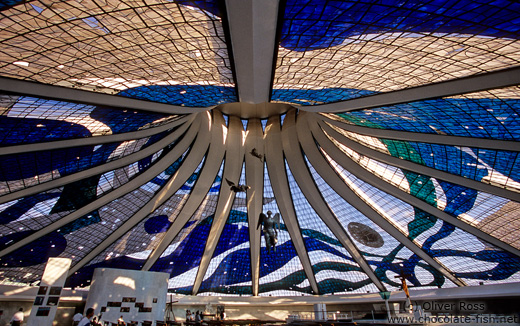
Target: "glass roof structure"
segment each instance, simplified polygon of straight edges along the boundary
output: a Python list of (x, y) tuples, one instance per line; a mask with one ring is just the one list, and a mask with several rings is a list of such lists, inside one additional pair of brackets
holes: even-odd
[[(264, 296), (343, 294), (399, 290), (404, 275), (409, 288), (445, 288), (520, 281), (520, 5), (513, 1), (410, 0), (402, 1), (250, 0), (159, 0), (141, 1), (87, 0), (83, 1), (15, 0), (0, 2), (0, 283), (37, 284), (49, 256), (73, 259), (66, 287), (89, 287), (94, 268), (105, 267), (170, 273), (168, 291), (179, 294)], [(258, 215), (269, 210), (281, 216), (276, 250), (268, 251)], [(244, 191), (234, 191), (227, 182), (249, 187)]]

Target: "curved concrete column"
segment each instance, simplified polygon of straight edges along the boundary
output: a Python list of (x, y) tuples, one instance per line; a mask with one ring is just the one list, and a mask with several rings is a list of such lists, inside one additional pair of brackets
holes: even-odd
[(310, 112), (344, 112), (376, 107), (392, 105), (409, 102), (455, 95), (486, 90), (511, 86), (515, 86), (520, 84), (520, 67), (516, 67), (497, 71), (473, 75), (468, 77), (455, 79), (436, 83), (389, 92), (338, 102), (327, 104), (311, 106), (302, 106), (298, 108)]
[[(459, 286), (465, 286), (464, 282), (454, 276), (443, 266), (431, 257), (391, 223), (382, 216), (350, 189), (325, 159), (316, 146), (314, 140), (302, 142), (302, 144), (309, 160), (323, 179), (330, 185), (332, 189), (346, 201), (371, 220), (385, 230), (394, 238), (420, 257), (446, 277)], [(316, 140), (324, 149), (329, 154), (332, 146), (339, 151), (325, 135), (314, 119), (314, 121), (308, 121), (312, 134)], [(309, 118), (310, 113), (303, 116)], [(336, 158), (341, 160), (341, 156)], [(352, 167), (348, 167), (350, 172)], [(342, 157), (346, 157), (343, 153)]]
[(323, 132), (316, 122), (313, 128), (313, 135), (320, 139), (319, 143), (334, 160), (362, 180), (396, 197), (413, 206), (418, 208), (467, 232), (517, 256), (520, 256), (520, 250), (519, 250), (504, 242), (449, 214), (404, 191), (397, 187), (384, 181), (368, 171), (345, 155)]
[[(202, 159), (204, 151), (207, 146), (210, 133), (206, 126), (209, 119), (206, 114), (201, 114), (201, 121), (200, 126), (201, 128), (190, 152), (201, 153), (200, 155), (188, 155), (177, 171), (169, 179), (163, 187), (142, 207), (131, 217), (105, 239), (71, 269), (71, 272), (75, 272), (94, 258), (101, 253), (113, 243), (123, 236), (151, 213), (153, 212), (172, 196), (173, 196), (178, 189), (184, 185), (187, 179), (191, 176)], [(170, 161), (175, 163), (175, 160)]]
[(271, 185), (275, 195), (279, 209), (287, 228), (296, 251), (298, 255), (314, 294), (319, 294), (319, 291), (312, 267), (298, 222), (293, 204), (286, 173), (283, 151), (281, 142), (280, 119), (279, 115), (269, 118), (265, 131), (266, 137), (266, 157), (267, 167), (270, 179), (274, 181)]
[[(200, 172), (199, 176), (186, 202), (159, 244), (155, 248), (144, 265), (142, 270), (149, 270), (161, 255), (168, 247), (199, 207), (203, 201), (212, 185), (218, 172), (225, 153), (225, 143), (224, 134), (225, 122), (221, 113), (213, 110), (213, 121), (208, 121), (207, 127), (210, 131), (210, 138), (204, 140), (209, 146), (204, 165)], [(188, 155), (188, 159), (192, 154), (197, 157), (206, 153), (206, 146), (202, 146)]]
[(187, 114), (198, 113), (210, 110), (212, 106), (207, 108), (197, 107), (186, 107), (156, 102), (153, 102), (126, 97), (94, 92), (66, 87), (44, 84), (17, 79), (4, 77), (0, 77), (0, 91), (4, 91), (8, 93), (27, 95), (44, 98), (51, 98), (60, 100), (120, 108), (170, 114)]
[[(265, 152), (264, 139), (261, 123), (259, 119), (250, 119), (248, 123), (246, 134), (245, 144), (246, 184), (251, 187), (247, 193), (247, 206), (249, 230), (250, 242), (251, 264), (252, 276), (252, 294), (257, 297), (259, 291), (261, 234), (261, 229), (257, 228), (260, 213), (262, 212), (263, 200), (264, 174), (264, 154)], [(250, 153), (254, 150), (263, 157), (261, 158), (255, 157)]]
[(292, 174), (309, 203), (315, 211), (342, 245), (349, 253), (380, 291), (386, 291), (385, 287), (376, 276), (351, 239), (323, 198), (314, 181), (305, 162), (301, 149), (299, 135), (303, 133), (308, 133), (307, 124), (305, 120), (296, 122), (296, 115), (295, 110), (288, 112), (282, 128), (282, 142), (287, 162), (291, 170)]
[(120, 168), (125, 167), (133, 163), (149, 156), (169, 145), (183, 135), (191, 124), (192, 123), (186, 123), (169, 135), (151, 145), (136, 152), (116, 160), (65, 176), (46, 182), (20, 190), (1, 196), (0, 197), (0, 204), (56, 188), (67, 184), (73, 182)]
[(324, 131), (333, 138), (344, 145), (361, 154), (374, 159), (400, 168), (420, 174), (426, 175), (449, 182), (459, 184), (471, 188), (513, 200), (518, 201), (520, 200), (520, 194), (516, 192), (460, 176), (402, 159), (374, 150), (350, 139), (332, 128), (327, 124), (321, 121), (320, 120), (319, 125)]
[(373, 128), (345, 123), (332, 118), (327, 115), (321, 115), (324, 122), (341, 128), (347, 131), (364, 135), (378, 138), (400, 140), (414, 142), (420, 142), (462, 147), (479, 148), (509, 151), (520, 151), (520, 142), (511, 140), (488, 139), (480, 138), (457, 136), (436, 134), (434, 133), (423, 133), (403, 131), (399, 130), (381, 129)]
[(241, 176), (242, 164), (244, 159), (243, 134), (243, 128), (242, 123), (238, 117), (229, 117), (229, 125), (226, 140), (226, 150), (223, 177), (216, 209), (210, 233), (208, 235), (205, 248), (193, 286), (193, 294), (197, 294), (208, 268), (221, 235), (223, 229), (226, 223), (235, 197), (235, 193), (229, 189), (231, 188), (223, 181), (227, 179), (238, 185)]
[(197, 114), (191, 114), (185, 116), (179, 117), (173, 121), (166, 123), (162, 125), (135, 131), (99, 136), (92, 136), (84, 138), (79, 138), (60, 140), (40, 143), (22, 144), (14, 146), (0, 147), (0, 155), (7, 155), (39, 151), (53, 150), (73, 147), (93, 145), (94, 146), (109, 143), (126, 141), (149, 137), (176, 127), (182, 124), (191, 123)]
[[(138, 188), (155, 177), (173, 163), (186, 151), (193, 140), (196, 136), (199, 129), (199, 123), (194, 123), (183, 138), (172, 151), (153, 165), (153, 166), (143, 173), (138, 175), (128, 182), (94, 201), (56, 221), (8, 247), (0, 252), (0, 257), (12, 252), (17, 249), (85, 215)], [(170, 138), (170, 142), (176, 140)]]

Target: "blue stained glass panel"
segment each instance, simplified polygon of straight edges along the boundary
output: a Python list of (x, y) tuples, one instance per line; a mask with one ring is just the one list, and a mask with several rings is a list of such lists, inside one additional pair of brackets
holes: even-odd
[(357, 35), (395, 32), (472, 34), (515, 39), (519, 39), (519, 27), (514, 22), (520, 10), (520, 5), (513, 2), (505, 2), (499, 3), (452, 0), (440, 1), (407, 1), (398, 6), (394, 3), (377, 2), (341, 1), (309, 0), (305, 1), (295, 0), (288, 0), (285, 8), (280, 45), (295, 51), (305, 51), (326, 48), (341, 44), (345, 39)]
[[(113, 232), (113, 229), (121, 224), (148, 201), (157, 189), (153, 182), (148, 183), (103, 207), (73, 221), (57, 230), (58, 235), (66, 240), (66, 244), (59, 256), (71, 258), (75, 261), (95, 246), (108, 234)], [(104, 261), (100, 264), (87, 266), (78, 271), (70, 281), (71, 286), (80, 286), (90, 280), (95, 267), (121, 267), (133, 269), (139, 269), (144, 262), (134, 257), (127, 257), (129, 260), (119, 257), (114, 261)], [(41, 216), (35, 216), (29, 220), (33, 225), (29, 225), (31, 230), (37, 230), (81, 207), (68, 207), (64, 204), (59, 205), (63, 195), (58, 202), (41, 213)], [(77, 189), (67, 191), (72, 194), (72, 198), (81, 198), (74, 203), (80, 204), (81, 200), (85, 200), (86, 195), (78, 195)], [(35, 274), (42, 273), (45, 264), (41, 266), (37, 265), (31, 266)], [(7, 207), (7, 209), (16, 208), (18, 203), (23, 203), (23, 200)], [(122, 175), (115, 174), (117, 179), (126, 176), (123, 171), (126, 169), (121, 169)], [(140, 242), (137, 247), (132, 247), (133, 253), (139, 251)], [(96, 199), (94, 191), (94, 197), (88, 196), (87, 201)], [(19, 221), (15, 225), (23, 225), (24, 221)], [(74, 188), (72, 183), (65, 186)], [(118, 181), (118, 186), (124, 182)], [(41, 203), (36, 203), (41, 207)], [(39, 222), (39, 226), (34, 222)]]
[[(486, 169), (479, 165), (477, 160), (472, 156), (465, 152), (461, 151), (458, 147), (387, 140), (382, 140), (389, 150), (392, 156), (398, 157), (435, 168), (458, 175), (480, 181), (488, 173)], [(477, 194), (476, 190), (463, 186), (454, 184), (441, 180), (435, 180), (442, 189), (446, 202), (445, 211), (455, 216), (462, 214), (472, 208)], [(432, 187), (430, 179), (416, 173), (408, 171), (403, 171), (406, 177), (410, 186), (410, 193), (432, 205), (436, 206), (436, 191), (435, 186)], [(449, 157), (449, 162), (447, 159), (443, 160), (442, 157)], [(436, 160), (438, 156), (442, 160)]]
[[(499, 187), (520, 190), (520, 185), (517, 180), (519, 173), (518, 152), (498, 151), (490, 149), (467, 148), (463, 147), (434, 144), (382, 139), (351, 133), (346, 133), (342, 129), (332, 126), (339, 132), (370, 148), (392, 156), (464, 177), (473, 180), (492, 184)], [(353, 156), (344, 150), (345, 153), (375, 174), (382, 175), (379, 171), (383, 168), (387, 170), (396, 168), (357, 154)], [(454, 186), (448, 186), (447, 182), (440, 180), (436, 180), (447, 196), (453, 192)], [(461, 186), (457, 186), (469, 196), (475, 193), (475, 190)], [(414, 183), (411, 179), (414, 174), (406, 170), (405, 174), (409, 182)], [(374, 162), (381, 168), (375, 170), (368, 162)], [(387, 182), (391, 182), (397, 186), (401, 186), (397, 181), (388, 179)], [(419, 178), (416, 175), (413, 179)]]
[(314, 272), (320, 294), (342, 293), (346, 292), (349, 288), (357, 290), (369, 291), (373, 291), (377, 292), (378, 290), (369, 278), (342, 245), (336, 237), (313, 209), (303, 194), (291, 172), (288, 164), (286, 162), (286, 167), (293, 204), (298, 208), (296, 212), (298, 220), (312, 267)]
[[(260, 255), (259, 295), (264, 296), (271, 294), (274, 295), (292, 295), (311, 294), (312, 290), (297, 253), (283, 220), (283, 216), (280, 215), (281, 229), (278, 233), (278, 242), (276, 245), (276, 254), (273, 252), (269, 253), (266, 247), (266, 243), (262, 233)], [(264, 187), (263, 198), (274, 198), (274, 193), (271, 184), (266, 165), (264, 165)], [(263, 212), (271, 211), (275, 214), (280, 212), (276, 199), (263, 204)]]
[(7, 7), (18, 4), (19, 3), (24, 2), (24, 0), (4, 0), (0, 1), (0, 10), (5, 9), (3, 8)]
[[(398, 188), (413, 195), (429, 204), (482, 230), (493, 235), (506, 243), (514, 246), (517, 241), (516, 235), (518, 228), (515, 223), (515, 213), (518, 209), (516, 202), (491, 194), (477, 191), (460, 185), (414, 173), (409, 171), (405, 171), (358, 154), (353, 155), (347, 150), (343, 151), (359, 164), (372, 173)], [(424, 232), (430, 232), (431, 228), (425, 231), (425, 227), (435, 222), (436, 218), (420, 210), (416, 210), (416, 216), (421, 218), (411, 224), (414, 230), (423, 232), (415, 234), (415, 240), (424, 239)], [(407, 155), (414, 152), (405, 149), (400, 152), (401, 158), (411, 159)], [(518, 188), (518, 184), (506, 179), (501, 183)], [(501, 176), (494, 176), (491, 180), (497, 182)], [(372, 147), (380, 150), (379, 146), (373, 145)], [(401, 202), (402, 208), (408, 205)], [(416, 156), (413, 161), (421, 160)], [(507, 229), (503, 228), (505, 224), (509, 225)], [(393, 219), (398, 215), (393, 214)], [(408, 145), (404, 142), (399, 144)], [(337, 145), (343, 149), (342, 145)]]
[[(517, 23), (518, 4), (510, 2), (498, 3), (466, 1), (449, 0), (437, 1), (376, 2), (309, 0), (302, 1), (292, 0), (286, 3), (280, 40), (272, 96), (273, 100), (299, 105), (316, 105), (346, 100), (382, 92), (388, 92), (515, 66), (519, 60), (518, 49), (520, 30)], [(497, 24), (507, 28), (498, 28)]]
[[(97, 223), (93, 223), (66, 235), (67, 243), (67, 247), (60, 256), (63, 257), (72, 258), (73, 264), (80, 260), (90, 252), (115, 230), (130, 218), (152, 198), (155, 192), (155, 187), (152, 182), (148, 182), (139, 188), (121, 197), (98, 209), (100, 219)], [(67, 286), (75, 287), (89, 284), (95, 267), (106, 267), (130, 269), (140, 269), (144, 264), (143, 260), (124, 256), (120, 256), (113, 259), (109, 259), (97, 264), (86, 265), (81, 268), (67, 280)], [(136, 253), (146, 248), (139, 244), (139, 246), (133, 249)]]
[[(471, 148), (472, 152), (478, 157), (480, 163), (484, 163), (492, 168), (492, 171), (489, 171), (489, 178), (493, 184), (500, 184), (500, 179), (503, 179), (504, 176), (509, 179), (513, 180), (516, 182), (520, 182), (520, 157), (518, 152), (502, 151), (496, 151), (492, 149), (487, 149)], [(496, 172), (500, 173), (498, 176)]]
[(188, 223), (166, 251), (149, 270), (153, 271), (169, 273), (170, 275), (169, 288), (174, 292), (184, 294), (191, 294), (193, 287), (193, 283), (205, 246), (205, 241), (200, 241), (200, 239), (206, 239), (210, 231), (212, 222), (212, 217), (201, 219), (194, 217)]
[(98, 106), (90, 113), (90, 117), (105, 124), (110, 127), (112, 133), (119, 133), (135, 131), (150, 127), (150, 126), (159, 125), (177, 118), (179, 116), (153, 112), (149, 112), (127, 109), (115, 109), (108, 107), (104, 107)]
[(0, 94), (0, 101), (7, 109), (0, 117), (0, 145), (11, 145), (23, 143), (33, 143), (120, 133), (135, 131), (163, 124), (175, 119), (179, 116), (165, 114), (98, 106), (23, 96)]
[(303, 106), (324, 104), (334, 102), (342, 101), (358, 97), (370, 95), (377, 93), (377, 92), (366, 90), (342, 88), (326, 88), (322, 89), (272, 89), (271, 101), (281, 103), (286, 103)]
[[(119, 144), (111, 144), (110, 149), (106, 152), (102, 150), (98, 150), (94, 152), (94, 146), (87, 146), (29, 153), (7, 155), (3, 156), (0, 168), (0, 181), (9, 181), (23, 179), (33, 177), (56, 170), (60, 171), (60, 175), (68, 175), (106, 162), (107, 158)], [(109, 145), (104, 145), (105, 148)]]
[[(32, 209), (37, 205), (41, 207), (43, 202), (47, 201), (52, 200), (56, 201), (62, 193), (58, 191), (50, 191), (48, 192), (44, 192), (22, 198), (9, 205), (1, 206), (8, 206), (4, 209), (0, 208), (0, 224), (5, 225), (10, 223), (19, 219)], [(36, 216), (32, 216), (30, 217), (36, 220)], [(5, 232), (3, 229), (1, 232)]]
[[(54, 231), (2, 257), (1, 262), (3, 266), (10, 267), (26, 267), (46, 263), (49, 257), (53, 257), (57, 256), (63, 252), (67, 244), (65, 237), (58, 232)], [(34, 231), (27, 230), (15, 233), (2, 237), (0, 241), (2, 250), (8, 246), (3, 245), (5, 243), (17, 242), (25, 238), (34, 233)]]
[[(428, 264), (419, 262), (422, 260), (387, 232), (338, 195), (309, 164), (310, 169), (315, 180), (322, 191), (325, 199), (335, 214), (345, 230), (347, 230), (353, 241), (381, 281), (391, 290), (397, 290), (401, 285), (392, 277), (403, 271), (412, 276), (414, 269), (418, 266), (429, 271), (429, 277), (423, 274), (421, 279), (418, 275), (407, 280), (414, 286), (439, 286), (443, 287), (446, 282), (446, 278)], [(409, 205), (400, 209), (401, 203), (394, 203), (394, 205), (385, 209), (392, 211), (392, 220), (405, 235), (410, 233), (416, 237), (428, 230), (428, 223), (417, 224), (416, 221), (426, 221), (420, 214), (414, 221), (413, 210)], [(329, 157), (325, 155), (330, 164), (344, 181), (351, 180), (356, 188), (362, 188), (365, 184), (358, 180)], [(365, 201), (374, 195), (373, 188), (369, 189), (360, 189), (358, 193)], [(373, 201), (378, 203), (382, 199), (378, 197)], [(408, 222), (412, 227), (409, 233), (407, 226)], [(384, 193), (383, 196), (391, 196)]]
[(455, 276), (460, 278), (464, 278), (469, 285), (477, 285), (479, 281), (494, 281), (498, 283), (505, 281), (513, 282), (520, 280), (520, 258), (512, 254), (495, 247), (445, 222), (440, 231), (425, 241), (422, 248), (430, 255), (436, 258), (448, 268), (453, 271)]
[[(237, 191), (230, 211), (218, 242), (198, 293), (202, 295), (209, 295), (213, 294), (224, 295), (252, 295), (252, 281), (251, 260), (249, 236), (249, 228), (246, 201), (246, 193)], [(245, 173), (245, 164), (243, 164), (240, 178), (238, 184), (246, 184)]]
[(199, 290), (199, 293), (208, 292), (227, 295), (252, 295), (251, 282), (251, 275), (249, 239), (249, 228), (247, 225), (247, 213), (236, 210), (231, 210), (217, 245), (211, 261), (208, 270)]
[(4, 146), (9, 145), (25, 143), (32, 143), (70, 138), (81, 138), (91, 136), (90, 131), (85, 127), (81, 125), (65, 121), (29, 118), (18, 118), (0, 115), (0, 145)]
[[(455, 277), (473, 279), (475, 284), (478, 279), (486, 279), (501, 280), (508, 279), (520, 270), (520, 258), (497, 248), (486, 248), (485, 243), (479, 240), (474, 236), (444, 221), (439, 226), (435, 227), (438, 223), (437, 218), (417, 208), (413, 208), (414, 214), (414, 220), (408, 223), (408, 237), (413, 240), (422, 237), (420, 241), (422, 249), (429, 255), (438, 259), (453, 270)], [(389, 200), (395, 204), (395, 209), (385, 209), (385, 211), (392, 211), (394, 221), (398, 222), (396, 209), (410, 206), (391, 195), (374, 189), (368, 190), (373, 187), (363, 183), (351, 174), (340, 168), (334, 161), (328, 160), (340, 170), (342, 174), (356, 184), (356, 187), (368, 195), (359, 197), (374, 200), (378, 206), (384, 205), (384, 200)], [(454, 189), (454, 193), (465, 199), (461, 201), (455, 196), (446, 196), (453, 199), (447, 201), (445, 211), (456, 211), (462, 214), (468, 211), (473, 205), (476, 193), (466, 194), (466, 190), (457, 185), (449, 184)], [(427, 202), (433, 200), (428, 198), (435, 197), (435, 192), (431, 192), (424, 198)], [(455, 263), (459, 257), (471, 257), (470, 261), (464, 258), (464, 263)], [(479, 270), (477, 273), (461, 272), (465, 269)], [(414, 253), (413, 260), (417, 261), (418, 257)], [(412, 188), (409, 193), (414, 193)], [(429, 234), (426, 238), (424, 233)], [(433, 228), (436, 232), (432, 233)]]
[[(82, 270), (83, 278), (87, 275), (91, 274), (94, 268), (105, 267), (136, 269), (140, 268), (146, 261), (154, 248), (163, 238), (164, 234), (171, 225), (170, 220), (174, 220), (177, 215), (182, 208), (189, 193), (184, 190), (180, 189), (162, 205), (135, 226), (122, 237), (116, 241), (88, 263), (86, 267)], [(162, 173), (167, 176), (166, 180), (174, 174), (175, 170), (179, 168), (179, 164), (184, 156), (175, 162)], [(202, 162), (196, 171), (201, 170)]]
[[(164, 132), (151, 137), (119, 143), (111, 143), (94, 146), (85, 146), (46, 151), (31, 152), (4, 156), (5, 160), (0, 165), (0, 179), (9, 178), (5, 184), (0, 186), (0, 193), (7, 193), (12, 192), (78, 172), (83, 171), (132, 154), (153, 144), (166, 136), (169, 132)], [(67, 193), (79, 193), (80, 183), (87, 188), (86, 192), (96, 194), (96, 185), (100, 187), (100, 174), (65, 186)], [(138, 161), (138, 168), (134, 173), (141, 173), (152, 165), (159, 156), (154, 154)], [(103, 178), (102, 182), (106, 184), (107, 178)], [(107, 187), (101, 185), (101, 191)]]
[[(192, 294), (193, 289), (193, 285), (205, 247), (207, 237), (210, 232), (219, 195), (212, 191), (216, 184), (220, 185), (220, 181), (222, 177), (224, 163), (222, 163), (219, 171), (215, 178), (213, 184), (202, 203), (184, 227), (176, 236), (169, 246), (151, 268), (152, 271), (164, 272), (170, 274), (169, 285), (170, 292), (185, 294)], [(190, 177), (188, 183), (195, 183)], [(174, 213), (176, 216), (180, 210)]]
[(233, 102), (237, 102), (237, 98), (235, 88), (231, 87), (208, 85), (152, 85), (150, 86), (143, 86), (127, 89), (118, 93), (118, 95), (128, 97), (164, 103), (189, 107), (205, 107)]
[[(164, 137), (167, 133), (162, 133), (151, 138), (119, 143), (112, 143), (95, 146), (84, 146), (45, 151), (32, 152), (9, 155), (5, 155), (0, 166), (0, 181), (8, 181), (7, 186), (10, 192), (35, 184), (40, 183), (89, 169), (102, 164), (131, 154), (150, 145)], [(12, 187), (9, 186), (10, 182), (20, 180), (24, 183), (15, 182)], [(92, 187), (99, 182), (92, 179), (91, 186)], [(141, 161), (150, 161), (150, 157)], [(139, 170), (145, 170), (144, 165)], [(2, 189), (3, 193), (8, 189)]]
[[(504, 98), (444, 98), (442, 99), (428, 100), (377, 108), (343, 113), (338, 115), (351, 123), (374, 128), (397, 130), (426, 133), (451, 135), (480, 138), (511, 140), (520, 140), (520, 100)], [(493, 96), (492, 91), (487, 96)]]
[[(442, 201), (444, 211), (454, 216), (458, 216), (472, 209), (476, 199), (478, 192), (472, 189), (440, 180), (435, 179), (409, 171), (403, 171), (403, 174), (409, 186), (403, 188), (402, 184), (403, 179), (399, 182), (395, 175), (389, 180), (384, 180), (391, 183), (395, 186), (400, 186), (403, 190), (433, 206), (439, 208), (438, 204)], [(433, 226), (436, 220), (435, 217), (421, 210), (414, 208), (415, 212), (415, 220), (408, 223), (408, 229), (412, 238), (415, 238), (427, 229)], [(394, 152), (395, 148), (391, 146), (388, 147), (392, 155), (411, 160), (421, 164), (420, 158), (416, 152), (405, 142), (397, 142), (404, 148), (398, 152)], [(372, 197), (376, 197), (376, 193), (379, 198), (393, 197), (365, 183), (362, 188)], [(408, 205), (396, 199), (392, 199), (393, 205), (397, 205), (404, 211)], [(385, 167), (388, 165), (370, 159), (370, 161), (377, 162), (378, 166)], [(378, 206), (382, 205), (383, 199), (377, 199)], [(396, 217), (395, 210), (398, 209), (394, 207), (392, 217)], [(358, 154), (358, 158), (363, 156)]]

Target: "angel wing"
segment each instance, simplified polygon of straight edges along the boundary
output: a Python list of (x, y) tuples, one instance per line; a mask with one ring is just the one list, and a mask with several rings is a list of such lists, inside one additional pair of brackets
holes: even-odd
[(273, 218), (275, 222), (275, 231), (277, 228), (279, 232), (280, 230), (280, 214), (278, 213), (276, 213)]
[(225, 178), (226, 181), (229, 186), (235, 186), (234, 182), (230, 181), (229, 179)]
[(257, 226), (257, 229), (262, 225), (264, 221), (267, 217), (263, 212), (259, 214), (259, 218)]
[(257, 149), (255, 148), (253, 148), (250, 153), (252, 155), (256, 157), (261, 159), (262, 157), (262, 155), (258, 153)]

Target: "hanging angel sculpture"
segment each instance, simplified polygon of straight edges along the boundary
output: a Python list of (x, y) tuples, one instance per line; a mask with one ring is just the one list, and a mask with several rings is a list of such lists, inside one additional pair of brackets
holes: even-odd
[(245, 192), (252, 187), (245, 185), (241, 185), (239, 184), (237, 185), (233, 182), (226, 178), (227, 179), (225, 179), (229, 186), (230, 186), (230, 190), (234, 191), (235, 192)]
[(264, 237), (269, 254), (272, 246), (274, 252), (276, 252), (276, 244), (278, 240), (278, 232), (280, 229), (280, 214), (276, 213), (273, 217), (271, 211), (267, 211), (267, 217), (264, 213), (260, 213), (257, 228), (263, 225), (263, 229)]

